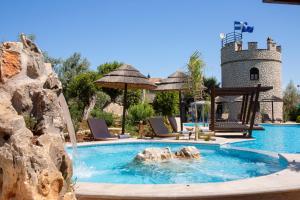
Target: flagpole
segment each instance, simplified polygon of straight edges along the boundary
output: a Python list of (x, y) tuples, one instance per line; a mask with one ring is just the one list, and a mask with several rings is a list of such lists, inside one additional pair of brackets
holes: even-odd
[(243, 37), (243, 33), (244, 21), (241, 26), (241, 41)]
[(236, 41), (235, 30), (235, 20), (234, 23), (234, 41)]

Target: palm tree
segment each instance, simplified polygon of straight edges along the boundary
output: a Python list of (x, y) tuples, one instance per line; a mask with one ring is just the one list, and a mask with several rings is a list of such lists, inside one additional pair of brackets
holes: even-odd
[[(200, 58), (200, 52), (196, 51), (190, 56), (189, 61), (187, 64), (187, 68), (188, 72), (187, 71), (188, 76), (187, 83), (189, 90), (190, 95), (193, 97), (194, 102), (198, 101), (203, 99), (203, 89), (204, 91), (203, 83), (203, 79), (204, 75), (203, 74), (203, 70), (205, 65), (204, 61)], [(198, 139), (199, 130), (198, 123), (195, 123), (195, 140), (199, 140)], [(197, 106), (195, 102), (194, 112), (195, 114), (195, 118), (198, 119), (198, 117)]]

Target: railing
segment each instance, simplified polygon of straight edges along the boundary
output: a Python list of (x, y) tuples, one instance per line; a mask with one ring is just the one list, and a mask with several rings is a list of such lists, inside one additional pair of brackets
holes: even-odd
[(221, 44), (223, 48), (226, 44), (234, 42), (242, 41), (242, 34), (237, 32), (230, 32), (232, 33), (227, 33), (223, 39), (222, 38)]

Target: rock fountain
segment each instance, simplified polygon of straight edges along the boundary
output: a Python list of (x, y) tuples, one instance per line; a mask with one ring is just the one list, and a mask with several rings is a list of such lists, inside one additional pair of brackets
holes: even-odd
[[(61, 84), (53, 70), (50, 64), (44, 62), (43, 56), (39, 48), (22, 34), (20, 42), (5, 42), (0, 45), (0, 200), (7, 200), (11, 199), (22, 200), (55, 199), (69, 200), (76, 199), (74, 193), (71, 182), (72, 172), (72, 164), (67, 154), (64, 149), (64, 139), (63, 130), (67, 128), (66, 122), (70, 120), (68, 116), (64, 114), (61, 101), (62, 89)], [(69, 136), (74, 139), (74, 136)]]
[(188, 147), (184, 147), (174, 153), (173, 153), (169, 147), (161, 148), (146, 148), (144, 151), (137, 154), (134, 160), (140, 162), (156, 162), (167, 161), (173, 159), (199, 159), (200, 157), (200, 153), (198, 149), (196, 147), (192, 146), (186, 146)]

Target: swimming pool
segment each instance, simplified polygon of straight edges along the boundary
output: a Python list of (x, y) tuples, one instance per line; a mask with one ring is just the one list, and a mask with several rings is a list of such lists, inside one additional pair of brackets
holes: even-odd
[(199, 123), (190, 122), (188, 123), (183, 123), (184, 126), (190, 127), (194, 127), (196, 123), (198, 126), (204, 126), (208, 127), (210, 125), (208, 123), (198, 122)]
[[(113, 183), (122, 184), (174, 184), (195, 183), (222, 182), (247, 178), (270, 174), (276, 172), (285, 168), (287, 164), (284, 159), (254, 152), (244, 151), (233, 149), (221, 148), (215, 145), (186, 144), (182, 143), (152, 142), (136, 142), (132, 143), (101, 144), (92, 146), (82, 146), (78, 148), (78, 155), (74, 162), (74, 177), (77, 181), (82, 182)], [(201, 160), (182, 160), (176, 159), (165, 162), (148, 164), (144, 164), (133, 162), (135, 155), (140, 152), (149, 147), (170, 147), (173, 152), (187, 145), (195, 146), (200, 150), (201, 156)], [(71, 153), (70, 148), (67, 152)]]
[(243, 147), (261, 150), (264, 150), (277, 152), (284, 153), (300, 153), (300, 125), (270, 125), (264, 124), (266, 125), (261, 125), (266, 129), (263, 131), (253, 131), (253, 137), (256, 139), (252, 141), (239, 142), (237, 143), (233, 143), (229, 146), (238, 147)]

